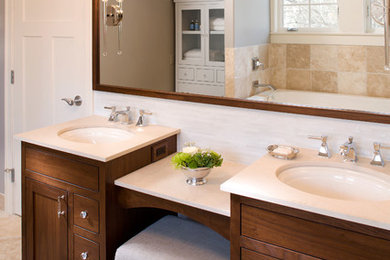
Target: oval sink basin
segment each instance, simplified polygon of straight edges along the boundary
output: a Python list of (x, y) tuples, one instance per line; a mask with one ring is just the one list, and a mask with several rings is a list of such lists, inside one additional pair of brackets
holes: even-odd
[(85, 128), (79, 128), (61, 131), (58, 135), (62, 138), (71, 141), (81, 143), (97, 144), (108, 143), (113, 143), (127, 140), (134, 136), (132, 132), (117, 128), (105, 127), (87, 127)]
[(336, 166), (310, 165), (301, 165), (297, 166), (289, 166), (279, 170), (277, 174), (279, 180), (296, 189), (313, 194), (325, 197), (336, 199), (358, 201), (379, 201), (390, 200), (390, 177), (382, 173), (369, 170), (354, 170)]

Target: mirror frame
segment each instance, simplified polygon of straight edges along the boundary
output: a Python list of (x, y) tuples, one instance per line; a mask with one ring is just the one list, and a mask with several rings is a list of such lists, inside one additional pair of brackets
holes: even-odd
[(100, 23), (99, 19), (100, 5), (100, 0), (93, 0), (92, 17), (93, 17), (92, 30), (92, 64), (93, 90), (142, 96), (183, 101), (209, 104), (236, 107), (269, 111), (324, 117), (351, 120), (389, 124), (390, 124), (390, 115), (380, 114), (354, 110), (338, 109), (329, 109), (289, 105), (257, 101), (244, 100), (236, 98), (219, 97), (204, 95), (184, 93), (150, 90), (123, 87), (103, 84), (100, 84), (100, 44), (99, 31)]

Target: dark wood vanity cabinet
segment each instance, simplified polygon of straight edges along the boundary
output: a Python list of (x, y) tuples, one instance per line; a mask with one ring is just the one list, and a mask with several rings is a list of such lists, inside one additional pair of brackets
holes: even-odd
[(68, 194), (66, 190), (60, 189), (53, 186), (38, 182), (31, 179), (26, 179), (25, 184), (25, 209), (24, 214), (29, 216), (25, 224), (25, 237), (28, 242), (25, 253), (27, 255), (34, 255), (36, 259), (67, 259), (68, 252), (67, 251), (68, 227), (68, 216), (64, 213), (68, 212)]
[(175, 135), (107, 162), (98, 161), (22, 142), (22, 254), (23, 260), (34, 259), (40, 260), (85, 259), (114, 259), (115, 250), (132, 236), (159, 218), (164, 213), (153, 209), (123, 209), (117, 202), (117, 187), (113, 184), (116, 179), (153, 162), (163, 158), (176, 151), (176, 135)]
[(255, 260), (262, 259), (300, 259), (304, 260), (315, 259), (360, 259), (364, 260), (371, 259), (390, 259), (390, 231), (364, 225), (330, 217), (283, 206), (267, 202), (252, 199), (232, 194), (231, 199), (232, 206), (231, 219), (231, 259)]

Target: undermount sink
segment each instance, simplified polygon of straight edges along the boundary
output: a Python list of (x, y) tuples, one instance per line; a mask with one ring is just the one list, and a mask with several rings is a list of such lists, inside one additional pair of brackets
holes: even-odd
[(335, 199), (357, 201), (381, 201), (390, 200), (390, 176), (384, 174), (379, 172), (358, 167), (353, 169), (344, 167), (341, 165), (334, 166), (322, 165), (289, 165), (277, 170), (277, 178), (284, 183), (296, 189), (309, 193), (321, 196)]
[(96, 144), (113, 143), (127, 140), (133, 137), (134, 133), (123, 129), (111, 127), (85, 127), (81, 128), (77, 128), (60, 131), (58, 134), (58, 136), (69, 141), (81, 143)]

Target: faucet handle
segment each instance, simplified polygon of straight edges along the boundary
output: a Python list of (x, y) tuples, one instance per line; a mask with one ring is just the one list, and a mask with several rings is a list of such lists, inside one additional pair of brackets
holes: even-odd
[(147, 115), (152, 115), (153, 113), (152, 112), (148, 112), (142, 109), (140, 110), (139, 111), (140, 116)]
[(138, 120), (136, 124), (136, 126), (141, 126), (139, 127), (145, 126), (143, 116), (146, 115), (152, 115), (152, 112), (146, 112), (145, 110), (141, 109), (139, 111), (139, 116)]
[(322, 141), (321, 146), (318, 153), (318, 156), (323, 157), (331, 158), (331, 154), (328, 148), (327, 142), (328, 138), (328, 136), (315, 136), (309, 135), (308, 138), (311, 139), (318, 140)]
[(116, 106), (104, 106), (104, 109), (109, 109), (113, 112), (117, 111), (116, 110)]
[(381, 143), (375, 142), (373, 143), (374, 151), (373, 158), (370, 163), (371, 165), (380, 166), (384, 167), (385, 163), (382, 156), (381, 151), (381, 149), (390, 149), (390, 146), (386, 145), (382, 145)]

